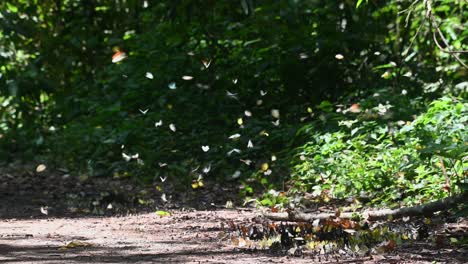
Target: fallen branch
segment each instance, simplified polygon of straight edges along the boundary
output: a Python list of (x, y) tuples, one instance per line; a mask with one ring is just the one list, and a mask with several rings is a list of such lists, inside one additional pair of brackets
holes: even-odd
[[(464, 193), (429, 203), (411, 207), (406, 207), (394, 209), (368, 210), (360, 213), (358, 212), (344, 212), (339, 215), (340, 218), (345, 219), (349, 219), (359, 217), (372, 221), (386, 219), (390, 217), (394, 219), (409, 216), (428, 216), (436, 212), (450, 209), (461, 203), (465, 203), (468, 199), (468, 192), (464, 192)], [(303, 222), (311, 222), (318, 219), (327, 219), (336, 217), (336, 213), (320, 213), (316, 214), (312, 213), (303, 213), (291, 211), (292, 212), (278, 213), (264, 213), (264, 217), (265, 217), (271, 220), (280, 221)]]

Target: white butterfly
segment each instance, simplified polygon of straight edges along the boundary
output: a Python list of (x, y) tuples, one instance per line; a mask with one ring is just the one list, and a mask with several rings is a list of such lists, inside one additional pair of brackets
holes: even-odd
[(164, 193), (162, 194), (161, 195), (161, 199), (163, 202), (167, 202), (166, 194)]
[(279, 119), (280, 115), (280, 113), (278, 109), (271, 109), (271, 114), (274, 118)]
[(155, 122), (155, 127), (158, 127), (163, 125), (163, 121), (161, 120), (157, 121), (159, 122)]
[(49, 210), (48, 206), (43, 206), (45, 207), (40, 207), (40, 210), (42, 214), (47, 215), (48, 215), (48, 208)]
[(235, 133), (237, 134), (234, 134), (230, 136), (229, 135), (229, 139), (236, 139), (240, 137), (241, 135), (239, 133)]
[(142, 110), (140, 109), (138, 110), (144, 115), (150, 110), (148, 109)]
[(251, 111), (247, 110), (244, 111), (245, 116), (249, 117), (253, 116), (252, 115)]
[(168, 84), (168, 88), (172, 90), (176, 89), (177, 87), (175, 82), (172, 82)]
[(236, 153), (240, 153), (242, 152), (238, 149), (233, 149), (226, 154), (229, 156), (233, 155), (231, 154), (235, 152)]
[(205, 68), (209, 68), (210, 64), (211, 64), (211, 60), (202, 60), (202, 62), (205, 67)]
[(210, 148), (208, 145), (207, 146), (203, 146), (201, 147), (204, 152), (208, 152)]
[(262, 105), (263, 101), (263, 100), (260, 99), (256, 101), (257, 106), (258, 106)]
[(184, 76), (182, 76), (183, 81), (184, 80), (188, 80), (186, 81), (191, 80), (195, 77), (186, 75)]
[(211, 168), (211, 164), (209, 165), (208, 166), (203, 168), (203, 173), (207, 174), (208, 173), (210, 172)]
[(247, 146), (247, 148), (253, 148), (253, 144), (251, 140), (249, 140)]
[(272, 121), (272, 124), (276, 126), (279, 126), (280, 122), (279, 118), (278, 120), (274, 121)]
[(174, 124), (171, 123), (169, 126), (170, 130), (174, 132), (176, 132), (176, 128)]
[(139, 158), (139, 154), (137, 153), (133, 155), (129, 155), (123, 152), (122, 151), (122, 156), (124, 159), (124, 160), (128, 162), (129, 161), (133, 159), (137, 159)]
[(196, 172), (199, 168), (201, 166), (197, 166), (196, 168), (192, 170), (192, 172)]
[(238, 100), (237, 95), (237, 94), (229, 92), (231, 91), (226, 91), (227, 96), (234, 99)]
[(248, 159), (246, 160), (241, 159), (239, 160), (249, 166), (252, 164), (252, 161)]
[(269, 169), (263, 173), (265, 174), (263, 175), (269, 175), (273, 172)]
[(145, 77), (149, 79), (153, 79), (154, 77), (152, 73), (150, 72), (146, 72)]
[(237, 84), (238, 80), (237, 78), (232, 80), (233, 84)]
[(236, 171), (235, 171), (231, 177), (232, 179), (236, 179), (240, 177), (241, 173), (242, 172), (238, 170)]
[(164, 167), (167, 166), (167, 163), (163, 163), (159, 162), (158, 164), (160, 167)]
[(264, 96), (268, 93), (266, 91), (260, 90), (260, 95), (262, 96)]
[(167, 180), (167, 176), (163, 177), (160, 177), (161, 182), (165, 182)]
[(271, 156), (271, 161), (276, 161), (277, 159), (278, 158), (274, 155)]

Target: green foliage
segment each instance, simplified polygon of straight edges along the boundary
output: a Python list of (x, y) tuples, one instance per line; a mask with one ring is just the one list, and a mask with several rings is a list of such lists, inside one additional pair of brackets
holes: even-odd
[[(293, 179), (295, 183), (294, 191), (307, 191), (317, 196), (321, 195), (324, 191), (337, 198), (345, 198), (351, 196), (359, 198), (371, 198), (374, 202), (392, 204), (400, 201), (411, 205), (420, 201), (445, 197), (448, 189), (460, 193), (460, 184), (464, 179), (464, 168), (466, 164), (467, 147), (466, 110), (468, 104), (457, 99), (445, 97), (432, 103), (426, 113), (421, 114), (413, 122), (407, 121), (389, 122), (385, 124), (363, 119), (367, 113), (359, 114), (356, 119), (343, 118), (339, 123), (340, 129), (334, 132), (320, 133), (310, 130), (303, 132), (310, 136), (310, 141), (298, 149), (294, 160)], [(446, 177), (450, 180), (450, 186), (445, 187)]]

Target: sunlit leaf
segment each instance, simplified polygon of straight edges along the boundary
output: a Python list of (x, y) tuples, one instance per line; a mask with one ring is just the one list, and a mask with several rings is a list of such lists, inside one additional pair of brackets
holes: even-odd
[(242, 118), (238, 118), (237, 120), (237, 124), (239, 125), (243, 125), (243, 119)]
[(171, 214), (171, 213), (166, 211), (158, 210), (157, 212), (156, 210), (156, 214), (161, 217), (170, 216)]

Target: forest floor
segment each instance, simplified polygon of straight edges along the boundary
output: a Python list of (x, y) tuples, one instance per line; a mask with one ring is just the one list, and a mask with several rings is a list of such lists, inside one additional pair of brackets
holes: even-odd
[[(468, 253), (466, 245), (455, 245), (443, 241), (435, 242), (430, 238), (407, 241), (387, 251), (368, 254), (350, 254), (339, 251), (328, 254), (306, 251), (294, 251), (262, 246), (242, 237), (243, 229), (265, 220), (258, 209), (251, 207), (244, 208), (237, 199), (237, 192), (226, 187), (205, 184), (205, 189), (170, 195), (169, 191), (163, 198), (161, 189), (145, 189), (124, 181), (115, 179), (74, 179), (65, 172), (55, 171), (36, 172), (34, 168), (16, 165), (0, 168), (0, 263), (226, 263), (467, 263)], [(458, 239), (466, 239), (467, 219), (458, 219), (451, 225), (458, 229)], [(232, 202), (235, 207), (226, 206), (226, 202)], [(441, 228), (439, 224), (430, 228)], [(449, 227), (445, 223), (444, 231)]]

